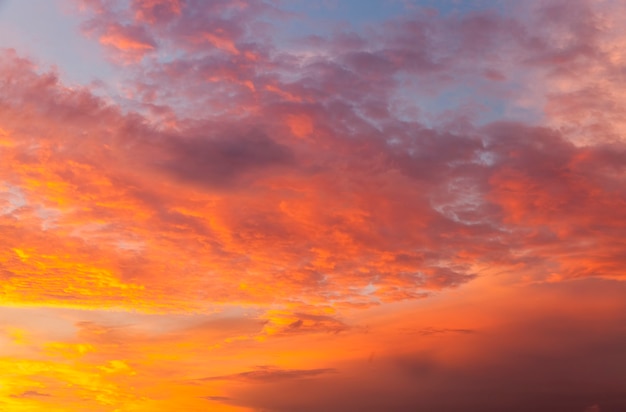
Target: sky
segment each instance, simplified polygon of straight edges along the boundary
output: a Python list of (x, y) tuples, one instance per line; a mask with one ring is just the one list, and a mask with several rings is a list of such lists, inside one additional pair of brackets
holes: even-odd
[(622, 412), (626, 410), (626, 35), (626, 1), (617, 0), (0, 0), (0, 410), (8, 412), (154, 412), (166, 411), (269, 412)]

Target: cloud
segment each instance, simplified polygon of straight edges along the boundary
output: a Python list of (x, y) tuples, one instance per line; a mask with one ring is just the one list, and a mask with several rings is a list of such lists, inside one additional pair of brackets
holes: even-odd
[(454, 329), (444, 328), (428, 327), (414, 332), (418, 334), (423, 336), (427, 336), (445, 334), (450, 334), (448, 333), (457, 334), (467, 334), (476, 333), (476, 331), (471, 329)]
[(82, 30), (120, 69), (115, 92), (65, 83), (61, 74), (12, 49), (0, 54), (0, 289), (4, 318), (0, 367), (10, 375), (0, 393), (0, 409), (85, 410), (204, 410), (208, 403), (231, 410), (338, 411), (620, 411), (626, 408), (623, 387), (625, 324), (626, 142), (624, 138), (624, 5), (614, 1), (530, 1), (492, 10), (439, 14), (421, 8), (366, 27), (344, 25), (311, 34), (289, 29), (295, 18), (281, 3), (260, 1), (81, 0)]
[(182, 10), (184, 4), (182, 0), (133, 0), (132, 5), (135, 11), (135, 19), (152, 24), (163, 23), (170, 21), (177, 16), (181, 14)]
[[(44, 263), (56, 268), (54, 281), (46, 285), (45, 299), (76, 306), (91, 300), (111, 307), (131, 301), (160, 308), (218, 302), (316, 301), (350, 306), (423, 297), (426, 292), (465, 285), (494, 264), (529, 281), (550, 281), (588, 276), (619, 278), (623, 261), (617, 228), (623, 223), (622, 143), (602, 141), (582, 147), (562, 130), (510, 121), (477, 125), (461, 118), (435, 125), (404, 119), (393, 110), (406, 64), (368, 64), (373, 72), (363, 72), (353, 60), (373, 57), (346, 51), (341, 44), (366, 44), (364, 39), (341, 40), (330, 50), (337, 58), (272, 55), (264, 39), (250, 43), (245, 27), (254, 21), (246, 8), (229, 10), (241, 28), (233, 31), (241, 47), (260, 57), (253, 62), (246, 56), (203, 55), (193, 41), (175, 61), (131, 65), (142, 78), (131, 82), (151, 104), (149, 112), (131, 110), (102, 101), (87, 90), (65, 87), (54, 73), (38, 73), (31, 62), (8, 52), (2, 72), (14, 79), (6, 89), (5, 135), (10, 147), (3, 160), (13, 168), (2, 176), (23, 193), (28, 205), (13, 211), (23, 218), (6, 221), (7, 230), (22, 233), (19, 248), (32, 258), (30, 264), (13, 255), (15, 285), (30, 277)], [(392, 46), (389, 39), (418, 31), (419, 15), (370, 40), (382, 50)], [(462, 28), (470, 32), (483, 30), (508, 45), (498, 15), (487, 15), (484, 29), (468, 17)], [(460, 42), (460, 34), (438, 28), (423, 39), (424, 52), (436, 54), (430, 35)], [(457, 60), (442, 56), (452, 77), (440, 87), (460, 87), (466, 78), (455, 78)], [(169, 36), (175, 28), (142, 23), (141, 28), (152, 36)], [(68, 267), (85, 274), (83, 287), (69, 287)], [(72, 251), (72, 257), (51, 258), (50, 244)], [(169, 115), (166, 125), (153, 118), (156, 101)], [(477, 62), (484, 49), (467, 49), (464, 62)], [(104, 24), (119, 11), (104, 11), (92, 17)], [(270, 290), (262, 285), (268, 277), (281, 282), (282, 288)], [(373, 82), (369, 77), (388, 69), (388, 80)], [(294, 330), (303, 330), (307, 320), (293, 320)], [(523, 43), (516, 46), (519, 53), (534, 52)], [(174, 96), (184, 97), (183, 107), (175, 105)], [(428, 69), (410, 76), (433, 76)], [(182, 11), (172, 19), (192, 19)], [(174, 37), (175, 41), (188, 44), (188, 37)], [(416, 45), (400, 43), (409, 52)], [(289, 81), (282, 71), (295, 73)], [(475, 74), (483, 79), (484, 67)], [(89, 247), (96, 238), (100, 247)]]
[(222, 396), (207, 396), (204, 398), (211, 401), (220, 402), (225, 402), (231, 400), (231, 398)]
[(566, 411), (623, 410), (624, 284), (626, 213), (626, 148), (623, 136), (624, 9), (619, 2), (555, 1), (506, 5), (505, 10), (439, 15), (420, 10), (362, 29), (348, 27), (295, 39), (280, 29), (291, 17), (269, 2), (142, 0), (127, 2), (84, 0), (84, 29), (123, 70), (119, 97), (105, 98), (91, 88), (65, 84), (58, 74), (13, 51), (4, 51), (0, 63), (2, 94), (0, 116), (0, 289), (5, 305), (55, 313), (55, 321), (30, 315), (28, 339), (6, 341), (10, 356), (0, 359), (3, 369), (16, 372), (1, 403), (7, 410), (22, 402), (77, 402), (56, 410), (125, 408), (170, 410), (206, 408), (207, 401), (267, 411)]
[(258, 366), (255, 370), (229, 375), (202, 378), (203, 381), (222, 380), (233, 380), (251, 383), (269, 383), (289, 380), (298, 380), (315, 377), (335, 372), (335, 369), (316, 369), (302, 370), (292, 369), (294, 370), (283, 369), (267, 366)]
[(29, 390), (17, 395), (11, 395), (12, 397), (22, 399), (34, 398), (45, 397), (50, 397), (51, 395), (44, 393), (43, 393), (36, 391)]
[(202, 137), (186, 139), (176, 138), (169, 141), (171, 148), (167, 151), (173, 156), (163, 167), (173, 174), (185, 180), (215, 188), (230, 188), (237, 185), (239, 180), (247, 175), (258, 176), (264, 169), (279, 168), (293, 165), (294, 159), (291, 150), (286, 146), (277, 143), (262, 133), (256, 132), (243, 132), (238, 136), (236, 130), (221, 138), (208, 138)]
[(137, 28), (131, 27), (126, 27), (118, 25), (112, 25), (106, 29), (108, 30), (100, 37), (100, 42), (105, 45), (114, 47), (123, 52), (136, 53), (143, 53), (155, 49), (156, 45), (153, 40), (149, 39), (146, 33)]
[(270, 311), (265, 314), (267, 321), (263, 329), (264, 333), (270, 336), (287, 336), (295, 334), (326, 333), (337, 333), (348, 330), (350, 327), (343, 322), (331, 316), (315, 314), (299, 313), (293, 313), (281, 311)]
[[(492, 301), (490, 297), (481, 296), (483, 304), (480, 308), (470, 302), (460, 303), (452, 310), (449, 301), (434, 310), (448, 310), (453, 322), (480, 322), (484, 315), (491, 321), (489, 325), (482, 325), (480, 333), (443, 333), (409, 340), (401, 333), (394, 339), (382, 331), (380, 323), (371, 331), (388, 338), (369, 362), (365, 358), (335, 363), (338, 372), (303, 382), (277, 381), (258, 388), (253, 385), (231, 393), (234, 404), (278, 412), (295, 410), (362, 411), (390, 410), (400, 412), (424, 409), (435, 409), (447, 412), (471, 410), (551, 411), (584, 410), (594, 404), (602, 410), (617, 411), (624, 407), (624, 399), (620, 384), (623, 366), (619, 353), (626, 338), (623, 329), (613, 327), (622, 321), (614, 318), (614, 307), (605, 307), (602, 302), (611, 301), (624, 291), (623, 283), (603, 280), (585, 280), (566, 285), (538, 285), (515, 290)], [(404, 325), (410, 322), (396, 314)]]
[[(17, 291), (37, 284), (29, 294), (12, 293), (14, 300), (78, 306), (88, 303), (110, 307), (128, 304), (143, 310), (205, 309), (206, 304), (282, 302), (357, 307), (414, 298), (469, 283), (495, 267), (530, 283), (592, 276), (621, 279), (623, 258), (619, 231), (624, 222), (623, 143), (602, 132), (596, 140), (582, 144), (578, 132), (563, 126), (565, 117), (546, 113), (546, 124), (539, 126), (532, 114), (543, 113), (542, 104), (566, 110), (555, 90), (535, 97), (541, 85), (568, 83), (568, 71), (616, 73), (610, 50), (588, 51), (616, 34), (593, 20), (611, 10), (581, 2), (574, 7), (590, 13), (567, 13), (548, 18), (564, 6), (556, 1), (552, 7), (521, 8), (517, 16), (489, 11), (433, 18), (419, 11), (372, 28), (368, 36), (351, 31), (298, 39), (299, 48), (278, 47), (278, 29), (262, 21), (289, 17), (268, 2), (134, 2), (130, 8), (119, 2), (85, 2), (85, 28), (98, 38), (110, 32), (160, 52), (123, 62), (129, 100), (118, 104), (98, 97), (88, 88), (71, 88), (14, 52), (7, 52), (2, 65), (3, 77), (12, 79), (5, 87), (3, 127), (7, 150), (3, 154), (2, 178), (23, 196), (25, 205), (2, 217), (6, 233), (15, 233), (26, 260), (11, 252), (5, 256), (14, 265), (3, 272)], [(493, 121), (494, 112), (512, 113), (529, 109), (515, 120)], [(292, 319), (293, 331), (306, 330), (312, 319)], [(582, 102), (599, 98), (590, 86), (581, 92)], [(50, 280), (38, 275), (43, 264), (52, 267)], [(499, 82), (485, 77), (485, 73), (501, 73)], [(78, 282), (67, 274), (72, 271), (83, 274)], [(534, 21), (546, 23), (533, 35)]]

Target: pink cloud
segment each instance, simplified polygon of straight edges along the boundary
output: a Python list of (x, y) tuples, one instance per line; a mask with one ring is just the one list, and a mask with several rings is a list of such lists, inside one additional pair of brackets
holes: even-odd
[(163, 23), (170, 21), (180, 15), (184, 6), (183, 0), (133, 0), (132, 6), (135, 10), (135, 14), (134, 16), (136, 20), (152, 24)]
[(114, 25), (107, 28), (106, 32), (100, 37), (100, 42), (105, 45), (114, 47), (122, 52), (135, 53), (144, 53), (155, 49), (156, 46), (153, 41), (148, 38), (146, 34), (135, 28)]

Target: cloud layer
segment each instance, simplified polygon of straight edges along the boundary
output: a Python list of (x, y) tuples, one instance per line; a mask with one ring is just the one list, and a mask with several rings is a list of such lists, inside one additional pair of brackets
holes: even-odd
[[(460, 410), (617, 411), (624, 407), (620, 346), (624, 342), (621, 292), (625, 278), (626, 166), (623, 81), (626, 7), (619, 1), (549, 1), (445, 14), (424, 7), (366, 27), (339, 25), (314, 33), (289, 30), (298, 13), (282, 9), (281, 2), (173, 0), (82, 0), (69, 3), (83, 21), (81, 33), (102, 49), (122, 80), (73, 85), (62, 74), (11, 48), (0, 56), (0, 273), (4, 339), (14, 347), (0, 362), (20, 365), (0, 401), (8, 410), (74, 410), (89, 397), (92, 410), (158, 410), (164, 408), (272, 411)], [(35, 323), (23, 328), (8, 316), (16, 311), (54, 311), (61, 335)], [(493, 301), (513, 315), (509, 324), (501, 313), (487, 323)], [(489, 297), (475, 309), (461, 306), (473, 294)], [(127, 324), (115, 312), (132, 313), (133, 323)], [(451, 312), (445, 320), (429, 307)], [(424, 320), (415, 321), (413, 311), (425, 311)]]

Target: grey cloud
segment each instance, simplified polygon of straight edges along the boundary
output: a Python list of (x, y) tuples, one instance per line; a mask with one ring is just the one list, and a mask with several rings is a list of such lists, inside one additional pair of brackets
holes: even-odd
[(174, 138), (169, 140), (167, 147), (170, 151), (171, 159), (164, 164), (163, 168), (183, 180), (215, 188), (227, 188), (240, 182), (244, 177), (258, 174), (268, 169), (278, 167), (285, 167), (294, 163), (294, 156), (290, 148), (275, 141), (263, 133), (259, 132), (247, 132), (247, 133), (228, 135), (218, 137)]

